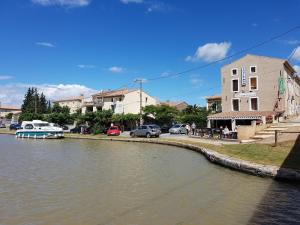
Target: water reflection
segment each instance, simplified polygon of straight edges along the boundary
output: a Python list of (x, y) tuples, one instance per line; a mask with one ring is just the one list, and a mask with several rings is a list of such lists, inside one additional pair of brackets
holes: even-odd
[[(173, 147), (148, 144), (78, 140), (16, 140), (12, 137), (0, 136), (0, 224), (10, 225), (23, 224), (52, 224), (67, 225), (71, 224), (100, 225), (114, 224), (131, 225), (136, 224), (140, 225), (193, 224), (244, 224), (257, 222), (254, 218), (260, 219), (257, 213), (261, 207), (261, 201), (274, 185), (274, 181), (243, 174), (211, 164), (197, 153)], [(277, 197), (280, 194), (286, 196), (287, 201), (299, 194), (296, 187), (288, 184), (281, 184), (276, 182), (275, 196), (270, 196), (273, 207), (280, 209), (280, 202)], [(278, 215), (280, 210), (275, 211)]]

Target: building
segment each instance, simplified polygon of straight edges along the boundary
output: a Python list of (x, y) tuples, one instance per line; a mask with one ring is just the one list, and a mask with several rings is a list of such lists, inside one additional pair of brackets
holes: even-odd
[(184, 101), (180, 102), (173, 102), (168, 101), (164, 102), (160, 102), (160, 105), (166, 105), (177, 108), (180, 112), (181, 111), (187, 108), (188, 106), (189, 105), (185, 102)]
[(221, 112), (222, 110), (222, 103), (221, 105), (222, 100), (222, 96), (220, 95), (215, 95), (213, 96), (209, 96), (205, 97), (205, 98), (207, 102), (206, 109), (209, 111), (211, 111), (215, 113), (216, 112)]
[(222, 112), (208, 116), (208, 127), (228, 126), (232, 130), (238, 125), (249, 125), (254, 121), (265, 124), (267, 122), (276, 118), (284, 118), (300, 114), (300, 79), (289, 62), (283, 59), (253, 55), (247, 55), (221, 68), (222, 97)]
[[(132, 89), (119, 89), (121, 90), (105, 91), (101, 91), (93, 95), (90, 101), (84, 101), (82, 108), (82, 114), (90, 111), (94, 112), (104, 110), (112, 110), (116, 114), (120, 114), (124, 113), (125, 114), (130, 113), (135, 114), (139, 114), (140, 110), (140, 90)], [(156, 105), (157, 103), (156, 99), (152, 97), (143, 91), (142, 94), (142, 107), (150, 105)]]
[(58, 104), (62, 107), (66, 106), (70, 108), (70, 113), (73, 114), (77, 112), (82, 109), (84, 98), (83, 96), (76, 96), (78, 97), (74, 97), (58, 100), (52, 102)]
[(21, 109), (17, 107), (7, 106), (0, 106), (0, 119), (4, 119), (7, 115), (11, 113), (13, 114), (20, 113), (21, 111)]

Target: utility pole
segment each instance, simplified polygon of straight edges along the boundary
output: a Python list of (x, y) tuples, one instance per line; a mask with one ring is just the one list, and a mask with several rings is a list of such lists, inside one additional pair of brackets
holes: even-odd
[(144, 81), (145, 83), (145, 80), (143, 79), (136, 79), (135, 82), (138, 83), (139, 83), (140, 97), (140, 111), (139, 115), (140, 119), (140, 125), (144, 124), (143, 123), (142, 114), (142, 95), (143, 87), (142, 85)]

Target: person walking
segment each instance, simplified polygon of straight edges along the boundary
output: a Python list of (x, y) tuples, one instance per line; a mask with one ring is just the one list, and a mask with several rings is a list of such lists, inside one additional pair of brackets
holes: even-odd
[(192, 129), (192, 134), (195, 135), (196, 128), (196, 124), (193, 122), (191, 127)]
[(189, 124), (186, 124), (185, 129), (186, 127), (186, 135), (189, 135), (190, 133), (190, 131), (191, 129)]

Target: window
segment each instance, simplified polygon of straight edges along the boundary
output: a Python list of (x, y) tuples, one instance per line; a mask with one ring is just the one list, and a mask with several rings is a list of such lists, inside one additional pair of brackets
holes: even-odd
[(146, 97), (145, 100), (146, 104), (148, 100), (148, 97)]
[(111, 98), (111, 102), (115, 101), (113, 100), (115, 99)]
[(257, 90), (258, 89), (257, 82), (257, 77), (250, 77), (250, 90)]
[(238, 79), (234, 79), (233, 81), (232, 79), (232, 91), (234, 92), (238, 92), (239, 90), (239, 80)]
[(250, 101), (250, 110), (255, 111), (259, 110), (258, 109), (258, 98), (251, 98)]
[(233, 111), (239, 111), (239, 99), (233, 99), (232, 102), (232, 107)]
[(25, 124), (25, 129), (33, 129), (33, 125), (31, 124), (27, 124), (26, 126)]
[(122, 98), (120, 96), (119, 101), (122, 101)]
[(236, 68), (232, 69), (231, 72), (232, 76), (238, 75), (238, 69)]
[(256, 73), (256, 66), (250, 66), (250, 73)]

